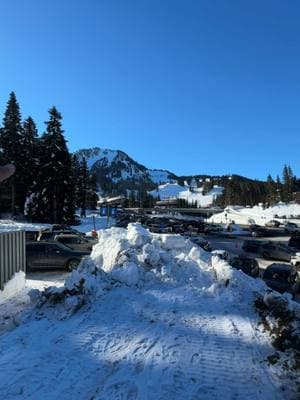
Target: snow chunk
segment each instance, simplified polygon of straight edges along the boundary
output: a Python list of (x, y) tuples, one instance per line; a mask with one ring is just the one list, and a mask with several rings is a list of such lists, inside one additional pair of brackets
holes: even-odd
[(25, 273), (22, 271), (15, 273), (11, 280), (8, 281), (5, 285), (3, 291), (0, 291), (0, 304), (5, 302), (7, 300), (12, 297), (25, 288)]
[(122, 228), (112, 228), (108, 230), (103, 230), (98, 232), (99, 242), (93, 246), (93, 250), (91, 254), (91, 259), (94, 261), (98, 268), (102, 268), (103, 270), (107, 272), (111, 271), (116, 264), (117, 264), (118, 258), (121, 252), (129, 248), (130, 244), (126, 238), (127, 230)]
[(130, 244), (134, 246), (141, 246), (146, 243), (150, 241), (151, 237), (150, 232), (138, 223), (131, 223), (128, 225), (128, 229), (127, 238)]
[(187, 242), (184, 237), (180, 235), (168, 234), (162, 234), (161, 236), (162, 248), (168, 250), (177, 249), (183, 249), (187, 248)]
[(139, 271), (137, 265), (131, 262), (127, 262), (121, 267), (116, 268), (111, 272), (111, 277), (116, 280), (129, 286), (133, 286), (138, 284), (140, 276)]

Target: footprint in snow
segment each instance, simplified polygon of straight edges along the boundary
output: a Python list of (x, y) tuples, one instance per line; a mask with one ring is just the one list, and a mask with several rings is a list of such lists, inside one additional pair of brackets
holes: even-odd
[(129, 381), (125, 381), (121, 382), (118, 382), (114, 384), (109, 386), (105, 392), (107, 393), (103, 393), (103, 398), (102, 396), (97, 399), (98, 400), (105, 400), (109, 399), (118, 400), (136, 400), (138, 396), (138, 390), (137, 386), (133, 383)]

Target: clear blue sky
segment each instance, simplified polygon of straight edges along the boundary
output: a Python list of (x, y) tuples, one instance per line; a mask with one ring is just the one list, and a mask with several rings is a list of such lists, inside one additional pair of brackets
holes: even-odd
[(289, 163), (296, 174), (300, 176), (300, 2), (287, 0), (192, 0), (11, 0), (1, 3), (0, 45), (0, 112), (2, 117), (9, 92), (14, 90), (20, 103), (23, 117), (29, 114), (35, 119), (42, 133), (50, 105), (56, 105), (63, 115), (63, 122), (70, 150), (96, 146), (123, 150), (139, 162), (151, 168), (166, 168), (178, 174), (206, 173), (211, 174), (236, 173), (256, 178), (266, 178), (268, 173), (281, 174), (283, 164)]

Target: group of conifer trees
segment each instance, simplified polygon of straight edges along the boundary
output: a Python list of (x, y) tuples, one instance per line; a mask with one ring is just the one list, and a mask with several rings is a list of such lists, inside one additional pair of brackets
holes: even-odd
[[(0, 186), (0, 212), (8, 212), (13, 216), (25, 214), (28, 220), (53, 223), (64, 223), (71, 224), (75, 222), (74, 217), (76, 208), (81, 208), (81, 214), (85, 215), (87, 197), (95, 190), (95, 186), (89, 174), (85, 159), (78, 160), (76, 156), (69, 152), (62, 127), (62, 116), (55, 106), (49, 109), (49, 118), (46, 122), (45, 132), (40, 137), (35, 123), (31, 116), (22, 121), (20, 109), (15, 93), (11, 92), (9, 98), (0, 130), (0, 165), (11, 163), (15, 165), (16, 171), (12, 177)], [(95, 193), (91, 195), (95, 197)]]
[(228, 205), (240, 205), (247, 206), (245, 205), (253, 206), (262, 203), (268, 206), (270, 206), (280, 201), (285, 202), (289, 202), (295, 200), (295, 192), (300, 192), (300, 180), (294, 175), (290, 165), (285, 165), (283, 169), (281, 180), (278, 175), (275, 181), (269, 173), (266, 182), (255, 180), (250, 180), (234, 175), (229, 179), (218, 182), (224, 189), (223, 195), (218, 197), (215, 202), (218, 205), (224, 207)]

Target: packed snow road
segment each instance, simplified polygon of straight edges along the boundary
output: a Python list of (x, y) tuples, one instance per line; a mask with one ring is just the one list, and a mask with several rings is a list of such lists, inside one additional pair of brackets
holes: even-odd
[(250, 399), (281, 399), (280, 395), (269, 378), (264, 359), (270, 350), (269, 346), (260, 341), (250, 318), (243, 315), (246, 311), (236, 305), (235, 310), (220, 298), (218, 302), (210, 295), (199, 300), (198, 289), (190, 287), (180, 288), (165, 284), (161, 287), (142, 291), (132, 288), (119, 288), (106, 294), (97, 304), (87, 306), (69, 319), (59, 320), (54, 310), (39, 311), (32, 319), (1, 339), (0, 354), (0, 397), (4, 399), (104, 399)]
[(256, 295), (265, 291), (265, 283), (250, 278), (239, 271), (231, 269), (226, 263), (210, 256), (181, 236), (151, 234), (137, 224), (131, 224), (127, 230), (113, 228), (100, 234), (99, 243), (94, 248), (90, 258), (84, 261), (79, 268), (66, 278), (65, 285), (45, 292), (32, 292), (31, 296), (37, 307), (25, 309), (15, 328), (0, 335), (0, 398), (7, 400), (23, 399), (104, 400), (215, 400), (269, 400), (292, 399), (294, 389), (275, 367), (271, 369), (265, 358), (274, 353), (269, 336), (259, 330), (259, 318), (254, 309), (253, 302)]

